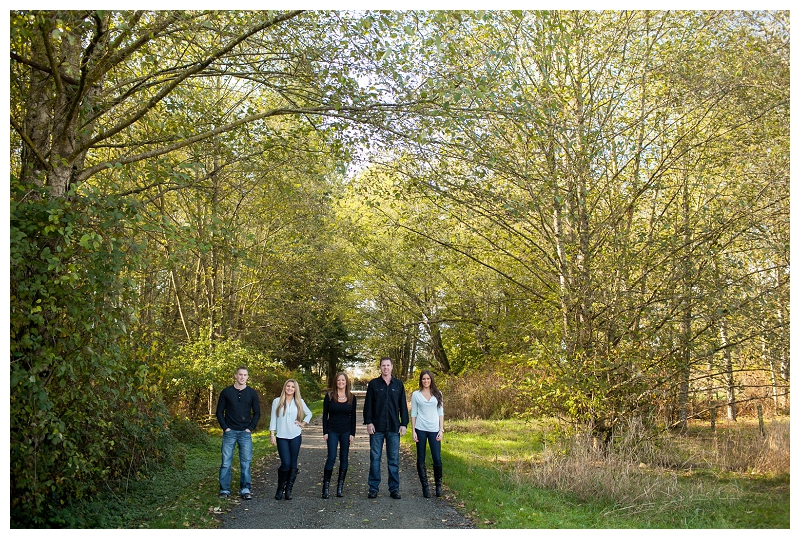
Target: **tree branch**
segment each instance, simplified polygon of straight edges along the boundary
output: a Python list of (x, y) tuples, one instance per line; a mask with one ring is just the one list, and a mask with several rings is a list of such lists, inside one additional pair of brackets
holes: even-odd
[[(122, 131), (142, 118), (158, 103), (167, 96), (182, 82), (191, 76), (202, 71), (216, 60), (220, 58), (251, 36), (261, 31), (297, 16), (304, 11), (295, 10), (266, 21), (251, 28), (200, 62), (181, 73), (154, 96), (139, 110), (109, 130), (99, 134), (85, 144), (84, 148), (76, 148), (70, 158), (75, 156), (96, 144)], [(271, 114), (266, 114), (265, 117)]]
[(54, 167), (41, 155), (28, 135), (23, 130), (21, 126), (16, 121), (12, 114), (10, 120), (12, 126), (24, 142), (31, 150), (37, 159), (48, 172), (52, 172)]

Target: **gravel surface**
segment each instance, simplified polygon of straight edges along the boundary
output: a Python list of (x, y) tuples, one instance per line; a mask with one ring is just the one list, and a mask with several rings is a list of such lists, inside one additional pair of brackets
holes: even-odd
[(402, 445), (400, 463), (400, 500), (391, 499), (388, 492), (385, 447), (382, 462), (380, 490), (377, 499), (368, 499), (369, 441), (365, 426), (361, 422), (361, 406), (364, 398), (359, 398), (359, 416), (356, 438), (350, 447), (349, 467), (341, 499), (335, 496), (338, 473), (338, 456), (335, 464), (328, 499), (321, 499), (323, 470), (327, 452), (322, 434), (321, 417), (315, 415), (304, 431), (298, 466), (299, 470), (290, 501), (275, 499), (279, 459), (276, 452), (254, 460), (252, 471), (252, 500), (241, 500), (234, 494), (220, 505), (234, 506), (220, 518), (220, 528), (259, 529), (405, 529), (442, 528), (474, 528), (473, 524), (450, 505), (446, 485), (447, 468), (444, 469), (444, 497), (436, 498), (434, 494), (433, 473), (429, 466), (428, 472), (432, 498), (423, 498), (415, 463), (415, 456)]

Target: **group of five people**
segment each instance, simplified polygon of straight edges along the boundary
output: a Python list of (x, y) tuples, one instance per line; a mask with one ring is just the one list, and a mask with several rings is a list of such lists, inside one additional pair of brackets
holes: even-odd
[[(380, 359), (380, 375), (368, 383), (363, 409), (363, 420), (370, 438), (370, 463), (368, 479), (368, 498), (377, 498), (381, 481), (380, 468), (384, 444), (387, 452), (388, 486), (391, 498), (399, 499), (399, 438), (405, 435), (409, 419), (409, 412), (403, 383), (392, 375), (393, 365), (390, 357)], [(240, 467), (240, 497), (251, 500), (250, 464), (252, 459), (252, 434), (261, 416), (258, 393), (247, 385), (248, 369), (242, 366), (237, 368), (233, 385), (226, 387), (220, 394), (216, 415), (223, 432), (222, 445), (222, 461), (219, 474), (220, 498), (230, 496), (231, 467), (234, 448), (238, 443)], [(273, 399), (269, 427), (271, 444), (277, 446), (280, 462), (275, 500), (291, 500), (293, 488), (298, 471), (298, 460), (303, 428), (309, 424), (312, 414), (301, 396), (298, 381), (289, 378), (283, 385), (280, 396)], [(347, 374), (338, 372), (324, 397), (322, 418), (323, 436), (327, 445), (327, 458), (324, 464), (322, 498), (328, 498), (338, 451), (339, 461), (336, 496), (342, 498), (349, 462), (349, 448), (356, 435), (356, 397), (352, 392)], [(435, 495), (442, 496), (442, 472), (441, 445), (444, 425), (443, 398), (429, 369), (420, 372), (419, 390), (413, 391), (411, 398), (412, 435), (417, 448), (417, 469), (424, 497), (431, 497), (425, 461), (428, 445), (433, 463)]]

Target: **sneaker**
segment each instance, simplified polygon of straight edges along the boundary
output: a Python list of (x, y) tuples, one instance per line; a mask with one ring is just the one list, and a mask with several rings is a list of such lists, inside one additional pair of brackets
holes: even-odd
[(252, 496), (250, 492), (248, 492), (241, 494), (241, 496), (244, 500), (251, 500), (252, 498)]
[(368, 494), (368, 498), (373, 499), (377, 497), (377, 491), (374, 491), (370, 490)]
[(400, 495), (399, 491), (394, 491), (390, 493), (391, 498), (396, 499), (401, 499), (401, 495)]
[(229, 497), (229, 493), (224, 492), (220, 492), (222, 493), (219, 493), (219, 498), (223, 498), (221, 499), (227, 498)]

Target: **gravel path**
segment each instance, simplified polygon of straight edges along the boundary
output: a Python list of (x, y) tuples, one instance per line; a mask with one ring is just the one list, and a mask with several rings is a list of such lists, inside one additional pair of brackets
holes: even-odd
[[(400, 500), (390, 499), (387, 483), (388, 476), (385, 449), (382, 461), (380, 493), (376, 499), (368, 499), (369, 441), (365, 426), (361, 424), (361, 406), (364, 398), (359, 398), (359, 420), (356, 437), (350, 448), (349, 467), (341, 499), (335, 496), (338, 473), (338, 458), (334, 467), (329, 499), (321, 499), (322, 475), (327, 452), (322, 434), (321, 417), (315, 415), (304, 431), (298, 466), (299, 470), (290, 501), (274, 499), (279, 461), (277, 453), (272, 453), (254, 461), (252, 473), (253, 500), (241, 501), (234, 495), (229, 499), (236, 505), (221, 518), (220, 528), (259, 529), (410, 529), (437, 528), (474, 528), (473, 524), (450, 505), (446, 485), (446, 467), (444, 497), (426, 499), (422, 495), (415, 463), (415, 456), (401, 445), (400, 473)], [(430, 467), (428, 471), (433, 495), (433, 473)]]

